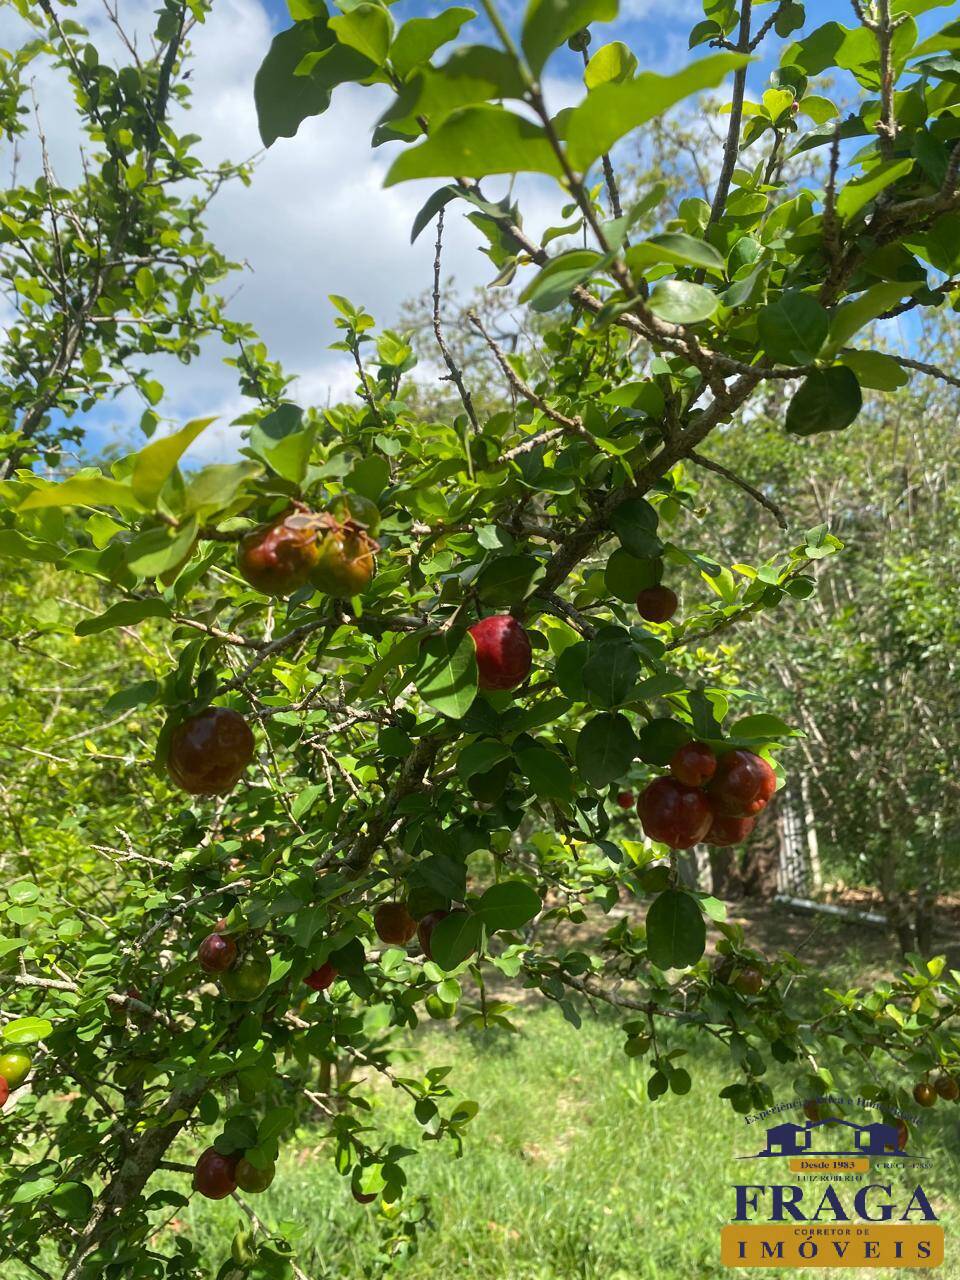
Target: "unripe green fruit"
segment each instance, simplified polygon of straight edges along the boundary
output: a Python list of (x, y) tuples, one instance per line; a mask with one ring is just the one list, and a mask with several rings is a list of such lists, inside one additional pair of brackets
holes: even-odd
[(32, 1066), (32, 1059), (28, 1054), (20, 1050), (12, 1050), (0, 1055), (0, 1075), (4, 1078), (11, 1089), (17, 1088), (27, 1076)]
[(246, 1002), (258, 999), (263, 993), (269, 983), (271, 970), (271, 961), (266, 951), (261, 948), (255, 948), (241, 956), (232, 968), (220, 975), (220, 985), (224, 994), (229, 1000)]
[(449, 1003), (442, 1000), (439, 996), (432, 994), (426, 998), (424, 1004), (427, 1012), (431, 1018), (439, 1020), (448, 1020), (455, 1014), (455, 1005)]
[(311, 583), (320, 591), (335, 598), (346, 599), (361, 595), (368, 589), (375, 573), (374, 545), (362, 531), (356, 532), (346, 529), (326, 531), (319, 543), (317, 562), (310, 576)]
[(238, 1161), (235, 1172), (235, 1179), (238, 1187), (249, 1193), (259, 1193), (265, 1191), (273, 1182), (276, 1171), (275, 1163), (271, 1162), (267, 1169), (259, 1169), (244, 1157)]

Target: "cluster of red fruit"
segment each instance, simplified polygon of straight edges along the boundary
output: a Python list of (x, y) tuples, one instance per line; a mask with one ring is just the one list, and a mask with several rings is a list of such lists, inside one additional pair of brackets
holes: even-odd
[(913, 1090), (913, 1096), (918, 1105), (927, 1108), (934, 1105), (938, 1097), (947, 1101), (956, 1101), (960, 1096), (960, 1084), (954, 1076), (947, 1074), (941, 1074), (932, 1083), (928, 1080), (918, 1081)]
[(32, 1059), (27, 1053), (21, 1050), (11, 1050), (0, 1055), (0, 1108), (5, 1104), (12, 1090), (17, 1088), (26, 1078), (32, 1066)]
[[(255, 745), (252, 731), (243, 716), (228, 707), (209, 707), (179, 723), (171, 736), (166, 768), (174, 783), (190, 795), (225, 795), (233, 789), (253, 758)], [(532, 649), (526, 631), (512, 615), (493, 615), (480, 620), (468, 629), (475, 643), (479, 688), (485, 691), (512, 690), (526, 679), (532, 664)]]
[(224, 1199), (238, 1189), (250, 1193), (264, 1192), (273, 1182), (276, 1170), (273, 1161), (264, 1170), (257, 1167), (242, 1154), (236, 1153), (226, 1156), (211, 1147), (204, 1151), (198, 1159), (194, 1168), (193, 1181), (194, 1189), (207, 1198), (214, 1200)]
[[(676, 849), (688, 848), (702, 841), (717, 846), (735, 845), (746, 839), (754, 828), (757, 814), (766, 806), (775, 791), (776, 776), (769, 763), (750, 751), (734, 749), (717, 756), (708, 744), (692, 740), (678, 749), (670, 760), (670, 775), (656, 779), (647, 786), (637, 801), (637, 810), (647, 837)], [(622, 808), (630, 808), (633, 803), (633, 793), (621, 792), (617, 799)]]
[(363, 594), (369, 587), (375, 573), (375, 555), (380, 546), (373, 539), (379, 528), (380, 514), (375, 504), (362, 496), (346, 492), (331, 500), (324, 512), (318, 513), (302, 507), (248, 533), (239, 542), (237, 560), (238, 570), (247, 582), (262, 593), (277, 598), (284, 598), (309, 583), (314, 588), (337, 598), (349, 598)]

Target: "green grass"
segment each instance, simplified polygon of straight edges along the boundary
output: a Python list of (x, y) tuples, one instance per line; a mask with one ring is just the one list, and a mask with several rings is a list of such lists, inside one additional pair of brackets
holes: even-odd
[[(732, 1183), (740, 1176), (730, 1156), (763, 1139), (715, 1095), (727, 1078), (719, 1050), (701, 1037), (688, 1042), (693, 1091), (650, 1104), (644, 1091), (647, 1069), (622, 1053), (622, 1035), (613, 1023), (586, 1013), (578, 1033), (551, 1008), (523, 1014), (520, 1033), (460, 1034), (447, 1026), (426, 1030), (414, 1039), (417, 1063), (450, 1064), (453, 1087), (482, 1106), (469, 1130), (464, 1158), (456, 1160), (449, 1144), (425, 1143), (423, 1156), (409, 1161), (409, 1197), (428, 1197), (432, 1226), (421, 1228), (418, 1253), (396, 1259), (390, 1274), (405, 1280), (615, 1280), (688, 1280), (731, 1275), (781, 1277), (798, 1272), (775, 1269), (730, 1272), (719, 1266), (719, 1228), (732, 1212)], [(255, 1203), (264, 1221), (295, 1220), (302, 1228), (299, 1263), (312, 1280), (381, 1276), (382, 1242), (395, 1233), (397, 1226), (376, 1209), (356, 1206), (319, 1136), (302, 1135), (298, 1149), (285, 1151), (274, 1186)], [(935, 1274), (944, 1280), (960, 1277), (957, 1134), (959, 1110), (940, 1106), (923, 1130), (923, 1152), (935, 1155), (935, 1169), (921, 1175), (947, 1230), (947, 1260)], [(224, 1256), (237, 1221), (236, 1205), (204, 1203), (195, 1196), (181, 1223), (201, 1244), (212, 1273)], [(378, 1130), (417, 1147), (419, 1131), (402, 1094), (379, 1090), (373, 1121)], [(814, 1272), (824, 1277), (902, 1277), (903, 1272), (846, 1269)], [(791, 1097), (785, 1076), (777, 1097)]]

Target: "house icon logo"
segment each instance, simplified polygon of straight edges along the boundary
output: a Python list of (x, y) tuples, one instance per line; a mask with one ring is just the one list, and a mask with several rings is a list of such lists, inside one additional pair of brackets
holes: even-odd
[(858, 1156), (879, 1155), (887, 1157), (906, 1157), (906, 1152), (900, 1147), (900, 1135), (895, 1125), (881, 1122), (874, 1122), (861, 1125), (848, 1120), (829, 1118), (800, 1124), (786, 1121), (766, 1129), (766, 1148), (748, 1159), (791, 1156)]

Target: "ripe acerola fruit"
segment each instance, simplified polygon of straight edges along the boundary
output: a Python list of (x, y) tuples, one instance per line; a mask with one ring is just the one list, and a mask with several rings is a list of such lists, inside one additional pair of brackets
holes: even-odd
[(315, 991), (320, 992), (329, 988), (338, 976), (338, 971), (328, 960), (307, 975), (304, 980), (305, 984)]
[(374, 1202), (377, 1198), (377, 1193), (364, 1193), (355, 1187), (351, 1187), (351, 1192), (352, 1196), (356, 1202), (362, 1205), (366, 1205)]
[(265, 1191), (273, 1182), (277, 1168), (272, 1161), (266, 1169), (259, 1169), (244, 1157), (237, 1162), (234, 1176), (237, 1185), (241, 1190), (251, 1193), (259, 1193)]
[(231, 938), (215, 932), (204, 938), (198, 950), (198, 959), (201, 966), (207, 973), (221, 973), (231, 968), (237, 959), (237, 947), (235, 941)]
[(350, 524), (365, 530), (369, 535), (375, 537), (379, 529), (381, 516), (376, 504), (370, 499), (352, 492), (344, 492), (331, 499), (325, 509), (341, 525)]
[(897, 1139), (897, 1145), (899, 1150), (904, 1150), (906, 1146), (909, 1135), (909, 1127), (903, 1118), (899, 1117), (896, 1121)]
[(944, 1074), (937, 1077), (934, 1081), (934, 1087), (940, 1098), (949, 1101), (955, 1101), (960, 1095), (960, 1085), (954, 1077), (948, 1074)]
[(733, 978), (732, 983), (733, 987), (742, 995), (757, 996), (761, 990), (763, 985), (763, 975), (759, 969), (751, 965), (747, 965), (738, 969)]
[(526, 679), (532, 664), (532, 651), (529, 639), (522, 625), (512, 615), (492, 615), (472, 625), (468, 630), (476, 645), (479, 687), (483, 691), (507, 690), (515, 688)]
[(621, 791), (617, 797), (617, 803), (620, 808), (627, 810), (633, 807), (636, 800), (632, 791)]
[(804, 1104), (803, 1109), (803, 1113), (808, 1120), (815, 1123), (821, 1119), (821, 1114), (819, 1106), (816, 1102), (811, 1101)]
[(5, 1081), (9, 1089), (16, 1089), (24, 1080), (32, 1067), (32, 1058), (26, 1053), (19, 1050), (12, 1050), (0, 1055), (0, 1075)]
[(345, 527), (329, 529), (318, 542), (318, 559), (309, 579), (319, 591), (336, 598), (347, 599), (361, 595), (368, 589), (375, 573), (375, 557), (376, 545), (362, 530)]
[(641, 590), (636, 599), (636, 606), (642, 618), (648, 621), (656, 623), (664, 623), (670, 620), (676, 612), (678, 607), (678, 598), (672, 589), (660, 584)]
[(233, 967), (220, 974), (221, 988), (229, 1000), (248, 1002), (258, 999), (269, 984), (271, 969), (270, 957), (262, 947), (255, 947), (238, 958)]
[(756, 824), (756, 819), (751, 817), (740, 818), (721, 813), (714, 813), (710, 826), (704, 837), (704, 842), (717, 847), (726, 847), (739, 844), (745, 841), (752, 832)]
[(920, 1081), (914, 1086), (913, 1093), (913, 1097), (916, 1103), (921, 1106), (926, 1108), (931, 1107), (935, 1104), (937, 1097), (937, 1092), (933, 1085), (926, 1081)]
[(175, 784), (190, 795), (223, 795), (231, 791), (253, 758), (254, 750), (254, 737), (244, 718), (237, 712), (225, 707), (209, 707), (199, 713), (189, 717), (176, 727), (171, 737), (167, 765), (168, 773)]
[(650, 838), (678, 849), (690, 847), (702, 840), (711, 823), (713, 815), (705, 794), (697, 788), (688, 787), (669, 777), (661, 777), (650, 783), (641, 794), (636, 806), (645, 834)]
[(717, 760), (713, 751), (707, 744), (692, 740), (678, 749), (671, 758), (669, 766), (672, 775), (679, 781), (688, 786), (703, 786), (713, 777), (717, 766)]
[(237, 1156), (224, 1156), (211, 1147), (204, 1151), (198, 1159), (194, 1168), (193, 1181), (193, 1188), (206, 1198), (214, 1200), (224, 1199), (237, 1188), (236, 1176)]
[(746, 817), (755, 815), (767, 805), (776, 788), (776, 776), (770, 765), (760, 757), (747, 750), (735, 749), (721, 755), (718, 760), (716, 772), (708, 788), (713, 805), (718, 811), (734, 817)]
[(10, 1087), (6, 1079), (0, 1076), (0, 1108), (2, 1108), (8, 1100), (10, 1092)]
[(303, 513), (293, 513), (259, 527), (244, 535), (238, 546), (237, 565), (241, 576), (257, 590), (269, 596), (283, 598), (305, 585), (318, 560), (318, 527), (316, 517)]
[(420, 945), (424, 954), (429, 960), (433, 960), (430, 943), (433, 932), (437, 924), (451, 914), (449, 910), (439, 909), (428, 913), (418, 923), (417, 934)]
[(405, 946), (417, 932), (417, 923), (411, 915), (404, 904), (400, 902), (389, 902), (379, 905), (374, 916), (374, 924), (377, 935), (384, 943)]

